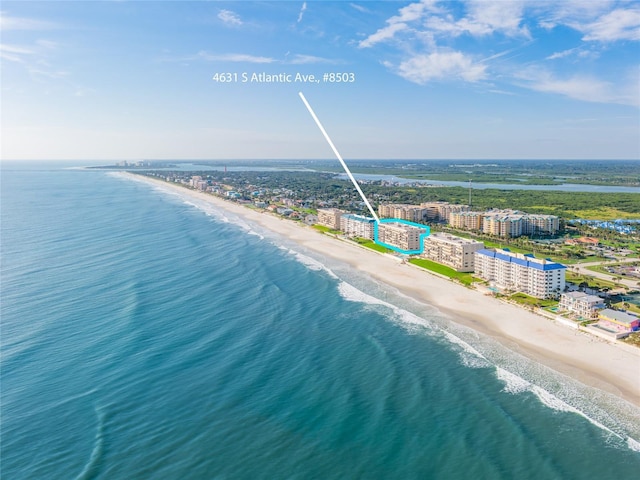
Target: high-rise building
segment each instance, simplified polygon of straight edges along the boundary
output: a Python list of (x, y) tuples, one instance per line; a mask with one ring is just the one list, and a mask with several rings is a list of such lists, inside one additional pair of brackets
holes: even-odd
[(523, 235), (554, 235), (559, 231), (560, 227), (559, 217), (552, 215), (526, 214), (523, 218)]
[(421, 240), (421, 236), (426, 233), (426, 228), (420, 228), (416, 226), (406, 224), (397, 222), (381, 222), (378, 224), (377, 237), (377, 241), (397, 248), (407, 252), (414, 251), (418, 251), (422, 249)]
[(432, 234), (425, 238), (424, 243), (423, 257), (448, 266), (460, 272), (470, 272), (474, 271), (474, 253), (480, 249), (484, 248), (484, 244), (481, 242), (452, 235), (438, 232)]
[(419, 206), (404, 204), (381, 204), (378, 208), (378, 213), (381, 218), (395, 218), (415, 222), (421, 222), (425, 220), (425, 209)]
[(354, 214), (345, 214), (340, 217), (340, 230), (348, 236), (367, 238), (373, 240), (374, 238), (374, 228), (375, 220), (372, 218)]
[(539, 298), (557, 297), (565, 289), (565, 278), (566, 266), (546, 259), (537, 259), (531, 254), (525, 255), (511, 252), (506, 249), (480, 249), (475, 254), (474, 275), (490, 282), (500, 289), (521, 292)]
[(453, 228), (477, 231), (482, 230), (482, 220), (485, 214), (484, 212), (464, 211), (458, 212), (450, 212), (449, 223)]
[(482, 229), (483, 233), (501, 237), (517, 237), (523, 235), (523, 216), (516, 214), (490, 213), (483, 216), (482, 222)]
[(451, 204), (448, 202), (425, 202), (420, 205), (426, 212), (426, 220), (438, 220), (448, 222), (450, 215), (454, 212), (458, 212), (469, 211), (469, 205)]
[(318, 222), (319, 224), (330, 228), (334, 230), (340, 230), (340, 218), (347, 212), (334, 208), (328, 208), (326, 209), (318, 209)]

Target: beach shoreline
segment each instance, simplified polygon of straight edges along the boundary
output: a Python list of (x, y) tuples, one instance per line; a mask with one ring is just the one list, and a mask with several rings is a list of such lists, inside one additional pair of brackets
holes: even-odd
[(401, 263), (395, 257), (359, 247), (355, 244), (326, 235), (310, 227), (207, 194), (165, 181), (127, 172), (120, 172), (124, 176), (170, 189), (188, 197), (203, 201), (243, 218), (315, 252), (347, 264), (383, 284), (389, 285), (413, 300), (436, 308), (454, 323), (467, 327), (498, 342), (505, 347), (588, 386), (610, 393), (636, 406), (640, 405), (640, 349), (626, 348), (567, 327), (517, 306), (506, 303), (408, 264)]

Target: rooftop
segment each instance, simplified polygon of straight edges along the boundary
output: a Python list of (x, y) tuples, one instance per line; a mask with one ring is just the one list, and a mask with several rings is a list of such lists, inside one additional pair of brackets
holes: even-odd
[(637, 321), (639, 317), (624, 312), (611, 309), (605, 309), (600, 311), (599, 316), (607, 320), (613, 320), (618, 323), (629, 325), (633, 322)]
[(546, 259), (537, 259), (531, 254), (527, 254), (525, 255), (511, 252), (507, 250), (491, 249), (481, 249), (476, 252), (476, 254), (492, 257), (506, 262), (513, 263), (529, 268), (548, 271), (551, 270), (555, 270), (566, 269), (566, 266)]

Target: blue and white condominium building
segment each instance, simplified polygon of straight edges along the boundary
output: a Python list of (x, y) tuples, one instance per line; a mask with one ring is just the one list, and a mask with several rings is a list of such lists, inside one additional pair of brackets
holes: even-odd
[(374, 238), (374, 228), (375, 220), (372, 218), (354, 214), (345, 214), (340, 217), (340, 230), (345, 234), (349, 236), (365, 238), (373, 240)]
[(481, 249), (475, 253), (475, 259), (474, 272), (476, 276), (488, 281), (499, 289), (520, 292), (539, 298), (556, 297), (565, 290), (565, 280), (566, 266), (546, 259), (535, 259), (532, 254), (521, 254), (513, 253), (506, 249)]

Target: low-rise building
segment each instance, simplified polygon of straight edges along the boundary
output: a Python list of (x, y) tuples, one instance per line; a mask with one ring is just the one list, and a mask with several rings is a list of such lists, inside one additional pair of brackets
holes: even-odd
[(395, 247), (406, 252), (413, 252), (422, 250), (421, 240), (422, 235), (426, 233), (427, 229), (403, 223), (395, 222), (379, 222), (377, 229), (377, 242)]
[(593, 334), (614, 340), (626, 337), (632, 332), (640, 330), (640, 319), (637, 317), (628, 313), (611, 309), (604, 309), (599, 312), (598, 318), (598, 322), (586, 326)]
[(354, 214), (343, 214), (340, 218), (340, 230), (345, 234), (349, 236), (367, 238), (373, 240), (374, 238), (374, 228), (375, 220), (372, 218)]
[(537, 259), (531, 254), (525, 255), (511, 252), (507, 249), (482, 249), (475, 252), (474, 267), (475, 275), (490, 282), (501, 290), (521, 292), (539, 298), (547, 298), (556, 297), (565, 289), (565, 280), (566, 266), (546, 259)]
[(561, 309), (575, 314), (586, 319), (591, 319), (598, 318), (599, 311), (605, 307), (604, 301), (600, 297), (582, 292), (578, 291), (573, 291), (571, 292), (563, 293), (560, 298), (559, 307)]
[(460, 272), (470, 272), (474, 271), (474, 253), (485, 247), (484, 244), (478, 241), (438, 232), (434, 233), (424, 239), (424, 249), (422, 255), (425, 258), (448, 266)]
[(330, 228), (334, 230), (340, 230), (340, 219), (345, 213), (344, 211), (334, 208), (324, 208), (322, 209), (318, 209), (318, 222), (319, 224)]
[(600, 321), (608, 322), (619, 326), (630, 332), (640, 329), (640, 319), (636, 316), (626, 312), (609, 309), (604, 309), (599, 312), (598, 317)]

